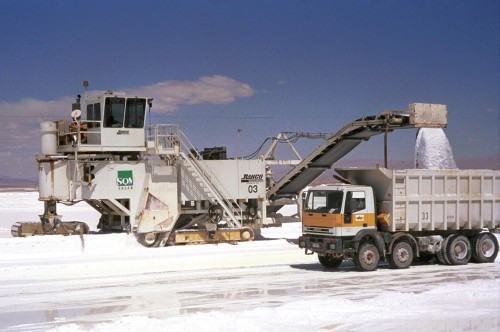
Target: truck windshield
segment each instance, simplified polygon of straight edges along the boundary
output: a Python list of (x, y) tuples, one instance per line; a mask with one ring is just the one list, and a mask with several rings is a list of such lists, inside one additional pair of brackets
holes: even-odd
[(309, 192), (306, 199), (306, 204), (304, 210), (305, 212), (328, 213), (340, 213), (342, 205), (343, 195), (343, 191), (318, 191), (314, 190)]

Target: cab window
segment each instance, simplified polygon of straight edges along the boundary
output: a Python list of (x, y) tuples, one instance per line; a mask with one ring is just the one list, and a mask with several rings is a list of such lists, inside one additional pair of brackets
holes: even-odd
[(105, 98), (104, 121), (104, 127), (111, 128), (109, 127), (115, 128), (119, 128), (123, 127), (125, 106), (125, 98), (115, 97)]
[[(95, 102), (93, 111), (94, 115), (94, 120), (97, 121), (101, 121), (101, 105), (100, 103), (96, 103)], [(99, 123), (97, 123), (96, 126), (99, 127)]]
[(304, 210), (305, 212), (326, 213), (340, 213), (341, 207), (342, 207), (343, 193), (342, 191), (309, 191), (308, 195), (306, 199), (306, 204)]
[(346, 198), (346, 203), (345, 212), (346, 214), (353, 213), (366, 209), (366, 205), (365, 192), (355, 192), (357, 191), (351, 192), (351, 191), (347, 193)]
[(89, 104), (88, 106), (87, 104), (87, 120), (94, 120), (93, 108), (94, 106), (93, 104)]
[[(87, 120), (92, 121), (101, 121), (100, 103), (96, 103), (94, 104), (88, 104), (87, 107)], [(89, 123), (88, 124), (88, 128), (96, 128), (100, 127), (100, 124), (96, 122), (91, 122)]]
[(130, 128), (143, 128), (144, 124), (144, 119), (146, 103), (146, 99), (140, 98), (128, 98), (126, 103), (125, 120), (125, 127)]

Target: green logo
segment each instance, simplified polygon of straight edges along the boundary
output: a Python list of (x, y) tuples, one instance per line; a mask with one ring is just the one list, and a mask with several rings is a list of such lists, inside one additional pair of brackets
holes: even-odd
[(127, 171), (118, 171), (118, 176), (116, 180), (117, 186), (121, 189), (131, 189), (133, 185), (133, 174), (131, 170)]

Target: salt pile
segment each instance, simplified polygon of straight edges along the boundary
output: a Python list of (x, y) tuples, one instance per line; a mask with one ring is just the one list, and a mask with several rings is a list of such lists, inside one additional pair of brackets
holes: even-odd
[(415, 149), (415, 158), (416, 168), (425, 169), (456, 169), (457, 167), (453, 157), (452, 151), (447, 138), (444, 132), (441, 128), (421, 128), (418, 132)]

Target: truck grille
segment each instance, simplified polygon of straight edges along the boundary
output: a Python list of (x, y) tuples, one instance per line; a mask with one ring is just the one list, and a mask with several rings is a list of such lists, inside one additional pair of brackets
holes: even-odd
[(329, 228), (315, 227), (304, 227), (304, 233), (311, 233), (326, 234), (330, 234), (330, 230)]

